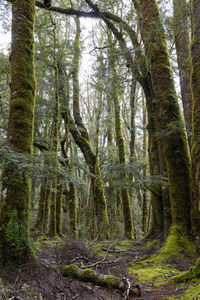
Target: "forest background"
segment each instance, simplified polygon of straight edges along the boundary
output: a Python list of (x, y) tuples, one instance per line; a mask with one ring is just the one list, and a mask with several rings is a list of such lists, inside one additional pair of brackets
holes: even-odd
[[(3, 1), (1, 15), (2, 25), (9, 28), (12, 13), (12, 44), (9, 56), (4, 51), (0, 53), (1, 67), (0, 130), (1, 180), (0, 251), (2, 264), (19, 264), (32, 254), (30, 231), (33, 237), (46, 234), (52, 237), (57, 235), (85, 239), (116, 239), (124, 237), (130, 240), (154, 235), (165, 242), (161, 254), (170, 255), (184, 248), (190, 250), (191, 244), (198, 249), (200, 217), (200, 192), (199, 89), (200, 85), (199, 66), (200, 62), (199, 19), (200, 3), (196, 0), (191, 3), (183, 0), (165, 1), (106, 1), (97, 4), (91, 1), (61, 2), (15, 1), (11, 5)], [(85, 17), (92, 19), (92, 29), (85, 28)]]

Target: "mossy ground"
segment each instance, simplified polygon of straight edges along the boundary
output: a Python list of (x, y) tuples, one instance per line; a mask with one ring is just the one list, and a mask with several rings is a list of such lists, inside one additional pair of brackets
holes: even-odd
[[(125, 251), (133, 248), (134, 242), (130, 240), (118, 240), (116, 241), (102, 241), (92, 245), (89, 248), (96, 253), (101, 256), (105, 256), (106, 252), (105, 250), (102, 250), (102, 246), (103, 247), (107, 249), (114, 250), (120, 250)], [(112, 258), (113, 254), (112, 252), (111, 252), (109, 254)]]
[(166, 280), (171, 276), (178, 273), (179, 272), (177, 269), (170, 267), (172, 266), (156, 265), (151, 265), (148, 267), (142, 265), (138, 268), (135, 268), (133, 264), (133, 268), (128, 268), (128, 271), (139, 283), (144, 282), (148, 282), (148, 284), (152, 285), (156, 285), (165, 284)]
[(196, 299), (200, 299), (200, 284), (196, 285), (198, 286), (189, 287), (186, 291), (183, 297), (181, 298), (185, 300)]
[[(189, 251), (186, 258), (181, 260), (183, 262), (180, 269), (180, 261), (173, 256), (173, 260), (171, 262), (168, 255), (166, 261), (162, 259), (156, 261), (156, 257), (160, 256), (160, 240), (145, 240), (138, 242), (134, 242), (126, 240), (110, 241), (102, 241), (95, 244), (83, 244), (83, 242), (74, 241), (58, 238), (50, 239), (46, 236), (41, 236), (36, 242), (36, 252), (38, 259), (42, 265), (42, 270), (39, 271), (40, 265), (34, 266), (31, 269), (35, 278), (39, 276), (37, 282), (33, 278), (30, 283), (30, 276), (27, 276), (26, 272), (30, 273), (30, 266), (26, 266), (25, 275), (20, 272), (20, 278), (23, 274), (23, 280), (20, 279), (20, 290), (25, 286), (27, 291), (22, 292), (22, 296), (27, 296), (27, 299), (31, 299), (35, 296), (39, 298), (39, 294), (43, 295), (35, 284), (40, 281), (42, 290), (44, 286), (50, 290), (45, 292), (50, 294), (57, 290), (57, 284), (60, 288), (63, 284), (63, 291), (70, 300), (72, 298), (71, 289), (66, 288), (66, 283), (74, 287), (74, 296), (78, 293), (80, 300), (85, 290), (86, 285), (89, 290), (86, 298), (97, 300), (96, 295), (101, 291), (102, 299), (113, 299), (118, 300), (117, 294), (112, 294), (115, 289), (115, 280), (122, 279), (124, 275), (129, 277), (131, 283), (138, 284), (141, 290), (143, 300), (150, 299), (149, 296), (156, 299), (200, 299), (199, 293), (200, 288), (199, 277), (199, 261), (195, 264), (195, 260), (188, 265), (189, 255)], [(72, 273), (69, 277), (63, 277), (55, 270), (58, 265), (66, 266), (66, 272)], [(101, 278), (97, 280), (95, 272), (110, 276), (103, 277), (106, 281), (99, 290), (97, 283)], [(82, 273), (82, 281), (78, 281), (73, 275), (72, 271), (80, 270), (81, 266), (86, 266)], [(102, 247), (118, 250), (124, 250), (126, 251), (107, 253), (101, 249)], [(94, 269), (91, 264), (102, 260), (111, 263), (96, 265)], [(5, 291), (7, 296), (13, 283), (5, 287)], [(15, 289), (18, 296), (18, 284)], [(182, 280), (172, 280), (178, 278), (178, 275)], [(13, 278), (14, 283), (16, 279), (16, 274)], [(75, 270), (70, 267), (75, 265)], [(191, 279), (190, 273), (194, 275)], [(183, 257), (186, 252), (182, 252)], [(183, 273), (183, 268), (187, 271)], [(107, 258), (104, 260), (105, 254)], [(194, 267), (188, 268), (193, 265)]]
[[(118, 257), (125, 256), (132, 253), (141, 253), (138, 259), (133, 258), (131, 264), (127, 264), (127, 273), (135, 279), (132, 279), (140, 285), (145, 285), (152, 287), (153, 291), (165, 289), (170, 291), (174, 291), (174, 295), (160, 299), (194, 299), (200, 299), (200, 295), (196, 296), (199, 292), (200, 284), (197, 285), (198, 280), (189, 278), (187, 283), (181, 284), (177, 282), (172, 284), (171, 278), (177, 278), (188, 272), (183, 272), (184, 269), (188, 270), (190, 265), (195, 264), (195, 262), (197, 255), (195, 248), (195, 244), (177, 228), (173, 227), (171, 230), (170, 235), (162, 248), (160, 240), (141, 241), (141, 245), (127, 240), (113, 242), (113, 241), (102, 242), (92, 246), (92, 250), (97, 252), (100, 255), (105, 256), (105, 251), (102, 250), (102, 247), (118, 250), (128, 250), (127, 252), (109, 253), (108, 255), (108, 259), (113, 259), (117, 256)], [(151, 249), (153, 248), (156, 253), (151, 254)], [(146, 255), (142, 255), (142, 253), (147, 253)], [(195, 268), (191, 267), (192, 271)]]
[(58, 249), (62, 247), (64, 242), (62, 241), (66, 241), (66, 237), (65, 239), (58, 236), (53, 237), (55, 238), (50, 238), (47, 236), (44, 235), (40, 236), (34, 244), (34, 248), (33, 246), (35, 252), (38, 253), (42, 252), (44, 248), (48, 247)]

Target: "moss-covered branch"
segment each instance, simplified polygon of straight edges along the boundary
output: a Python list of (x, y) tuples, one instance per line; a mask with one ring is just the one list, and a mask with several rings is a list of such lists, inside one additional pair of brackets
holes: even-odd
[[(117, 289), (124, 293), (125, 292), (126, 292), (128, 287), (126, 283), (126, 281), (121, 280), (117, 277), (112, 275), (103, 275), (94, 271), (93, 269), (80, 269), (77, 265), (71, 264), (73, 265), (59, 266), (58, 267), (61, 271), (62, 275), (65, 277), (72, 277), (74, 278), (82, 281), (94, 283), (94, 284), (98, 285), (112, 289)], [(134, 296), (138, 296), (139, 297), (141, 295), (139, 286), (137, 285), (132, 285), (131, 283), (129, 290), (129, 294)]]

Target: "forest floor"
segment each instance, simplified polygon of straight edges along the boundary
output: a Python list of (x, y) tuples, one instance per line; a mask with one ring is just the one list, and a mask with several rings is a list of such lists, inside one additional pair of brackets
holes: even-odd
[[(86, 243), (63, 239), (50, 239), (42, 236), (36, 243), (37, 263), (27, 263), (14, 271), (6, 272), (0, 277), (0, 299), (14, 299), (18, 300), (23, 299), (70, 300), (74, 299), (83, 300), (125, 300), (138, 299), (143, 300), (147, 299), (151, 300), (172, 299), (200, 299), (200, 280), (179, 285), (170, 284), (169, 280), (173, 275), (180, 274), (196, 262), (186, 255), (184, 259), (174, 259), (164, 264), (156, 265), (154, 263), (148, 262), (148, 258), (154, 256), (159, 250), (161, 246), (158, 240), (144, 240), (137, 243), (125, 240), (96, 243)], [(71, 277), (63, 277), (57, 266), (75, 264), (81, 267), (87, 266), (102, 274), (109, 274), (114, 275), (127, 282), (131, 281), (133, 286), (137, 286), (137, 288), (140, 292), (140, 296), (123, 295), (123, 293), (116, 289), (110, 289), (96, 285), (90, 282), (83, 282)]]

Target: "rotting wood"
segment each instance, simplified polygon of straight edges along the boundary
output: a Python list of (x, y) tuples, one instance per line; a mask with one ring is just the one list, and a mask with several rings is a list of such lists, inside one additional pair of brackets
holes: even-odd
[(61, 272), (64, 277), (70, 277), (86, 282), (90, 282), (96, 285), (102, 286), (111, 289), (117, 289), (121, 291), (124, 295), (126, 297), (128, 291), (129, 296), (130, 295), (140, 297), (141, 293), (139, 285), (135, 285), (131, 283), (129, 279), (125, 280), (121, 280), (117, 277), (112, 275), (107, 275), (101, 274), (97, 272), (92, 269), (84, 269), (84, 270), (80, 268), (76, 265), (74, 264), (70, 264), (72, 265), (60, 265), (56, 267), (61, 271)]

